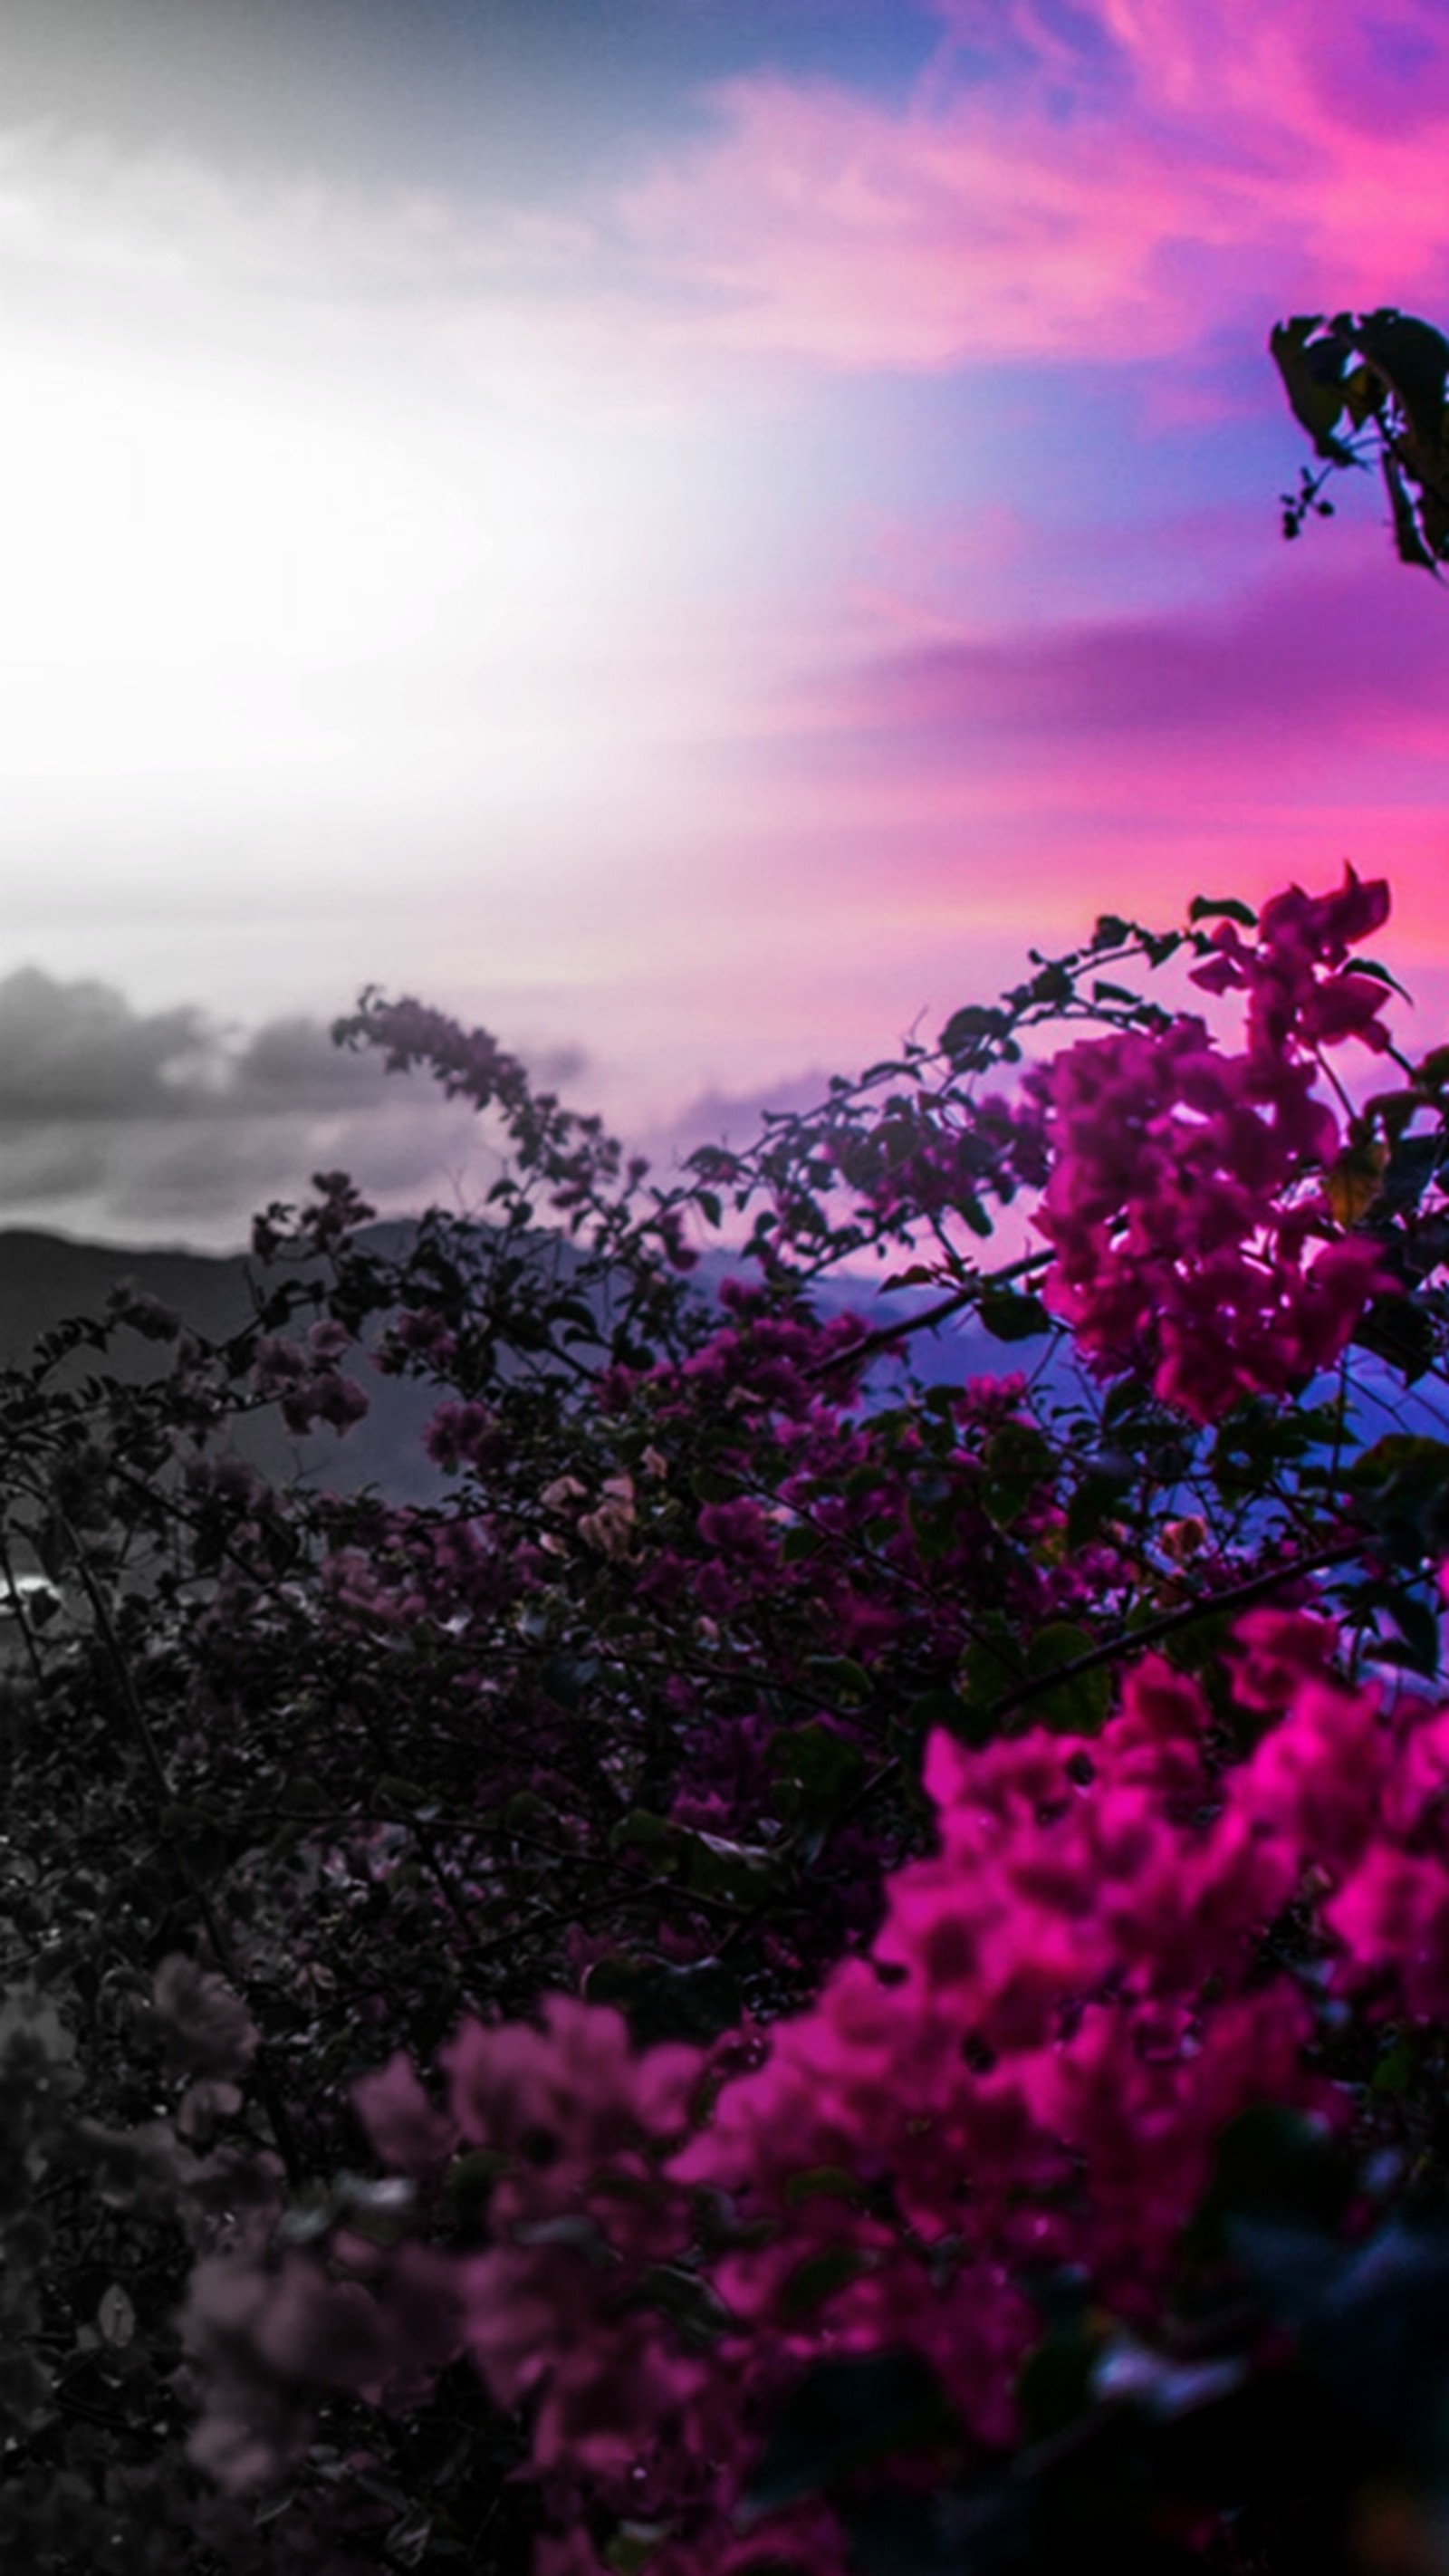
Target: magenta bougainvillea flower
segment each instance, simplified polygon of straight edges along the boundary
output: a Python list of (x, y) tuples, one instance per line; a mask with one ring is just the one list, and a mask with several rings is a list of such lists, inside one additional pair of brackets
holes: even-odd
[(1382, 983), (1343, 965), (1349, 947), (1387, 918), (1388, 887), (1360, 884), (1350, 869), (1339, 894), (1313, 900), (1294, 889), (1267, 906), (1251, 946), (1228, 920), (1213, 933), (1217, 954), (1192, 975), (1210, 993), (1240, 992), (1246, 1000), (1246, 1045), (1236, 1053), (1220, 1049), (1201, 1019), (1182, 1015), (1154, 1035), (1134, 1030), (1073, 1045), (1027, 1081), (1043, 1113), (1050, 1170), (1035, 1223), (1057, 1256), (1042, 1292), (1049, 1308), (1071, 1326), (1082, 1353), (1111, 1374), (1133, 1364), (1144, 1343), (1156, 1348), (1155, 1389), (1199, 1423), (1215, 1420), (1247, 1393), (1282, 1394), (1337, 1359), (1370, 1298), (1395, 1288), (1374, 1242), (1342, 1233), (1318, 1182), (1343, 1142), (1335, 1113), (1316, 1093), (1320, 1050), (1354, 1037), (1377, 1053), (1389, 1042), (1379, 1017), (1388, 995)]

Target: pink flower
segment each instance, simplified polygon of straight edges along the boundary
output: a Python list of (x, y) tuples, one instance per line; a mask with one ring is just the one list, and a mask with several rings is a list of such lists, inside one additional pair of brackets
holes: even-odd
[(1315, 1677), (1301, 1681), (1285, 1714), (1266, 1734), (1232, 1782), (1234, 1812), (1275, 1836), (1304, 1861), (1317, 1861), (1339, 1871), (1357, 1860), (1374, 1829), (1390, 1751), (1380, 1719), (1377, 1691), (1351, 1693)]
[(473, 2144), (492, 2147), (514, 2160), (515, 2195), (521, 2205), (551, 2205), (564, 2201), (581, 2176), (599, 2164), (687, 2126), (690, 2092), (702, 2064), (699, 2051), (679, 2044), (635, 2054), (622, 2015), (613, 2009), (554, 1995), (543, 2004), (542, 2026), (465, 2024), (440, 2055), (449, 2077), (450, 2109), (459, 2132)]
[(1361, 1863), (1325, 1908), (1325, 1919), (1345, 1947), (1350, 1975), (1387, 1977), (1398, 1989), (1410, 2015), (1437, 2020), (1449, 2013), (1449, 1873), (1438, 1859), (1418, 1858), (1378, 1843), (1367, 1851)]
[(433, 2106), (405, 2052), (398, 2051), (383, 2067), (357, 2080), (352, 2089), (353, 2103), (380, 2161), (404, 2173), (422, 2174), (444, 2162), (458, 2141), (458, 2130), (453, 2120)]
[(1309, 1237), (1332, 1232), (1324, 1201), (1305, 1196), (1307, 1184), (1338, 1151), (1337, 1120), (1313, 1092), (1316, 1049), (1354, 1035), (1377, 1051), (1388, 1043), (1377, 1018), (1386, 994), (1373, 978), (1338, 971), (1355, 924), (1382, 918), (1387, 891), (1358, 885), (1351, 874), (1341, 895), (1312, 901), (1295, 890), (1266, 909), (1255, 948), (1246, 946), (1230, 923), (1216, 933), (1219, 954), (1195, 973), (1208, 990), (1241, 989), (1248, 995), (1248, 1047), (1236, 1056), (1218, 1051), (1200, 1019), (1182, 1016), (1154, 1034), (1130, 1030), (1070, 1047), (1027, 1080), (1042, 1110), (1051, 1164), (1035, 1223), (1057, 1254), (1042, 1297), (1073, 1330), (1084, 1355), (1110, 1374), (1133, 1364), (1142, 1339), (1158, 1339), (1157, 1392), (1202, 1424), (1217, 1419), (1245, 1394), (1282, 1394), (1338, 1357), (1369, 1300), (1394, 1288), (1375, 1243), (1337, 1236), (1308, 1257)]

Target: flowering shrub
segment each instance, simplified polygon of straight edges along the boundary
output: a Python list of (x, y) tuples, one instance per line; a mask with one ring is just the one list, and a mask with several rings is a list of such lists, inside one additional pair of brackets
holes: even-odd
[[(1161, 2332), (1188, 2225), (1210, 2182), (1216, 2143), (1254, 2105), (1292, 2106), (1320, 2142), (1386, 2133), (1345, 2074), (1345, 2001), (1363, 1995), (1398, 2032), (1441, 2023), (1449, 2003), (1449, 1708), (1344, 1684), (1331, 1620), (1260, 1609), (1238, 1622), (1230, 1652), (1228, 1724), (1216, 1723), (1202, 1688), (1153, 1656), (1126, 1675), (1115, 1714), (1090, 1738), (1041, 1729), (974, 1750), (937, 1733), (925, 1755), (937, 1848), (894, 1874), (873, 1951), (840, 1964), (810, 2009), (723, 2051), (663, 2047), (635, 2055), (616, 2011), (554, 1997), (537, 2027), (464, 2025), (441, 2057), (447, 2091), (436, 2108), (402, 2055), (357, 2088), (373, 2147), (427, 2196), (466, 2153), (488, 2157), (487, 2249), (441, 2265), (431, 2308), (504, 2406), (529, 2409), (535, 2469), (560, 2515), (561, 2539), (541, 2564), (601, 2565), (577, 2534), (581, 2492), (611, 2528), (645, 2535), (658, 2573), (762, 2563), (750, 2486), (800, 2375), (825, 2358), (917, 2355), (937, 2410), (880, 2447), (984, 2463), (1022, 2441), (1025, 2372), (1042, 2339), (1041, 2285), (1066, 2280), (1094, 2314), (1085, 2402), (1110, 2390), (1124, 2358)], [(294, 2256), (255, 2315), (281, 2361), (326, 2380), (319, 2321), (347, 2294)], [(843, 2566), (841, 2531), (808, 2484), (764, 2544), (770, 2565)], [(342, 2343), (343, 2373), (383, 2375), (388, 2289)], [(237, 2302), (237, 2266), (215, 2266), (192, 2292), (190, 2332), (214, 2333), (212, 2301)], [(849, 2455), (815, 2483), (853, 2493)], [(1225, 2384), (1246, 2378), (1251, 2358), (1236, 2352)]]
[[(1053, 2565), (1083, 2512), (1128, 2565), (1205, 2548), (1230, 2565), (1332, 2563), (1304, 2457), (1332, 2418), (1341, 2549), (1362, 2492), (1428, 2513), (1439, 2456), (1413, 2407), (1370, 2424), (1332, 2338), (1393, 2273), (1386, 2228), (1433, 2274), (1449, 1733), (1432, 1696), (1449, 1525), (1449, 1443), (1381, 1420), (1442, 1365), (1447, 1058), (1408, 1063), (1387, 1035), (1387, 980), (1351, 954), (1385, 919), (1387, 892), (1349, 877), (1334, 895), (1195, 907), (1181, 933), (1101, 918), (1087, 944), (764, 1135), (747, 1153), (711, 1148), (667, 1191), (481, 1034), (371, 995), (340, 1034), (473, 1099), (503, 1157), (486, 1224), (429, 1214), (398, 1247), (340, 1173), (258, 1220), (254, 1318), (212, 1345), (135, 1300), (54, 1333), (5, 1385), (6, 1899), (50, 2038), (15, 2064), (47, 2180), (42, 2260), (30, 2162), (12, 2172), (20, 2563), (144, 2564), (157, 2488), (186, 2498), (196, 2567), (480, 2563), (554, 2571)], [(348, 1435), (378, 1374), (425, 1388), (433, 1501), (274, 1486), (243, 1447), (258, 1418)], [(1026, 1365), (925, 1377), (924, 1336), (964, 1322)], [(1175, 957), (1241, 1040), (1136, 988)], [(727, 1227), (745, 1238), (714, 1301), (688, 1284)], [(825, 1298), (869, 1260), (894, 1265), (867, 1312)], [(1031, 1248), (991, 1268), (984, 1248), (1011, 1205)], [(114, 2281), (137, 2322), (128, 2342), (95, 2322)], [(1398, 1078), (1355, 1108), (1337, 1064)]]

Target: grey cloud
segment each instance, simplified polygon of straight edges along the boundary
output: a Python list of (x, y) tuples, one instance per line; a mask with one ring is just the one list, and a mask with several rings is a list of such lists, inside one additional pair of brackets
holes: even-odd
[(36, 967), (22, 967), (0, 981), (0, 1117), (22, 1123), (176, 1115), (192, 1105), (193, 1085), (186, 1077), (208, 1045), (201, 1015), (188, 1005), (152, 1014), (137, 1013), (118, 990), (98, 980), (61, 984)]
[[(303, 1015), (274, 1018), (258, 1029), (231, 1064), (229, 1096), (244, 1110), (291, 1112), (308, 1107), (329, 1113), (356, 1109), (374, 1097), (391, 1097), (400, 1086), (388, 1076), (380, 1057), (333, 1045), (329, 1026)], [(533, 1081), (558, 1086), (574, 1081), (588, 1068), (587, 1054), (576, 1046), (565, 1045), (523, 1053)]]
[(16, 1136), (0, 1137), (0, 1207), (23, 1203), (41, 1204), (63, 1200), (103, 1185), (107, 1170), (107, 1155), (92, 1133), (46, 1125)]
[(319, 1022), (300, 1015), (275, 1018), (258, 1029), (231, 1066), (231, 1087), (236, 1102), (245, 1109), (286, 1111), (315, 1107), (323, 1110), (357, 1106), (362, 1096), (379, 1092), (388, 1080), (380, 1061), (333, 1045), (329, 1030)]
[(641, 1149), (663, 1168), (703, 1144), (720, 1144), (743, 1150), (761, 1133), (766, 1111), (793, 1114), (809, 1111), (828, 1097), (830, 1077), (828, 1071), (812, 1069), (744, 1093), (726, 1093), (710, 1088), (640, 1140)]
[(0, 1119), (27, 1124), (82, 1120), (114, 1125), (141, 1119), (210, 1119), (352, 1109), (379, 1095), (387, 1078), (378, 1060), (333, 1047), (328, 1026), (300, 1014), (264, 1022), (236, 1053), (228, 1053), (219, 1032), (199, 1008), (187, 1004), (152, 1013), (138, 1012), (118, 989), (100, 980), (60, 981), (29, 965), (0, 980)]
[[(434, 1199), (467, 1205), (497, 1170), (470, 1110), (447, 1102), (426, 1078), (389, 1077), (379, 1057), (333, 1047), (328, 1024), (301, 1014), (277, 1016), (236, 1042), (195, 1006), (139, 1012), (119, 990), (97, 979), (63, 983), (33, 965), (0, 980), (0, 1222), (38, 1222), (83, 1235), (174, 1240), (225, 1250), (245, 1240), (253, 1211), (275, 1200), (306, 1198), (316, 1170), (346, 1168), (385, 1214), (400, 1213)], [(577, 1048), (542, 1048), (528, 1057), (536, 1081), (566, 1086), (587, 1061)]]
[(574, 1083), (589, 1070), (591, 1060), (586, 1050), (571, 1044), (564, 1044), (533, 1054), (526, 1051), (524, 1057), (532, 1080), (540, 1085), (562, 1086)]

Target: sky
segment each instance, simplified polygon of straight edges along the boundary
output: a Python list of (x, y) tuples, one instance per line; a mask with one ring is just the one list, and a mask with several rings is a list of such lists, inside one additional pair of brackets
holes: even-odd
[(1370, 483), (1289, 548), (1276, 506), (1306, 454), (1264, 350), (1279, 315), (1393, 304), (1449, 323), (1449, 11), (1440, 0), (252, 0), (7, 0), (0, 33), (0, 1221), (132, 1242), (240, 1243), (250, 1210), (344, 1163), (382, 1207), (471, 1202), (478, 1165), (463, 1115), (329, 1046), (328, 1025), (370, 983), (475, 1021), (659, 1158), (794, 1104), (1015, 976), (1026, 945), (1067, 945), (1106, 907), (1171, 923), (1193, 895), (1334, 884), (1345, 860), (1393, 880), (1396, 913), (1379, 952), (1449, 1020), (1449, 597), (1395, 563)]

